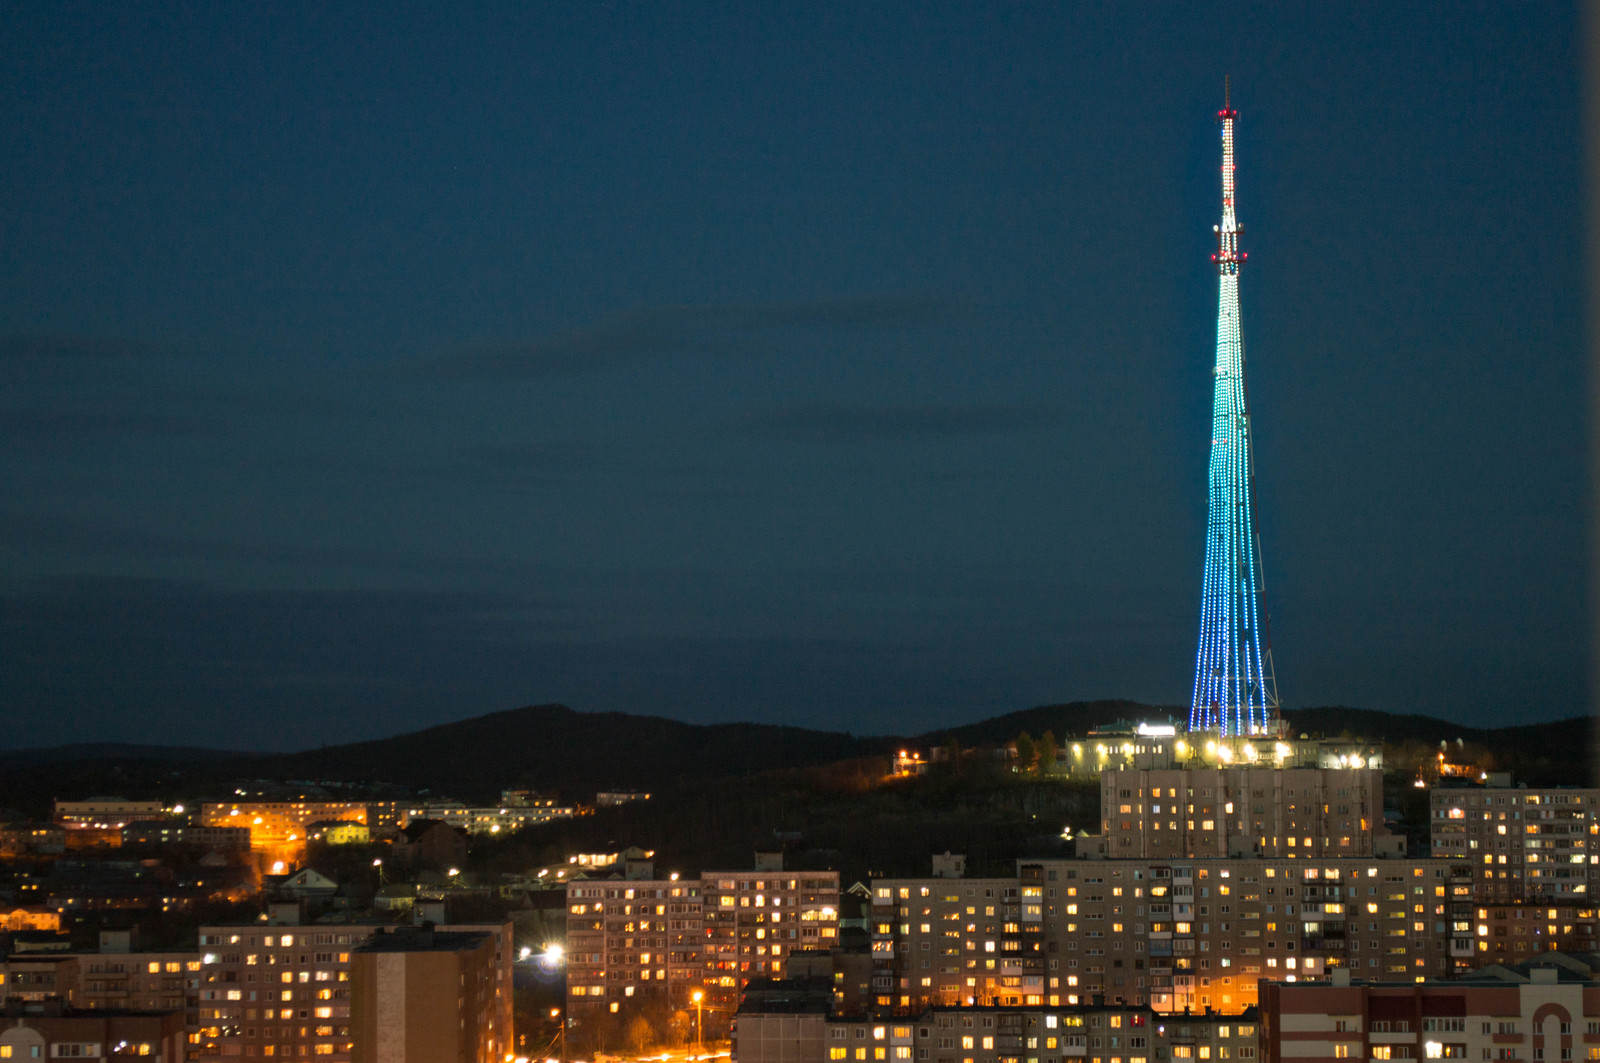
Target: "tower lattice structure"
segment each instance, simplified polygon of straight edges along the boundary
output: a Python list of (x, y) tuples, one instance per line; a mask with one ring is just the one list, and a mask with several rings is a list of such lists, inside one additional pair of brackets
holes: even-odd
[(1194, 692), (1189, 723), (1191, 729), (1216, 731), (1226, 735), (1266, 734), (1279, 726), (1278, 700), (1266, 614), (1261, 598), (1259, 543), (1254, 524), (1253, 463), (1244, 356), (1240, 330), (1239, 272), (1246, 255), (1239, 250), (1240, 231), (1235, 212), (1234, 126), (1238, 115), (1226, 98), (1224, 109), (1218, 113), (1222, 144), (1222, 218), (1216, 228), (1219, 248), (1213, 257), (1219, 272), (1219, 308), (1214, 381), (1214, 408), (1209, 470), (1209, 513)]

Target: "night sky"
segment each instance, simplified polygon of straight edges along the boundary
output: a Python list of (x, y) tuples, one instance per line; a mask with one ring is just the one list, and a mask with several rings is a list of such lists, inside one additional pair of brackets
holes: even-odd
[(530, 703), (903, 734), (1057, 700), (1117, 697), (1187, 705), (1192, 685), (1204, 532), (1217, 281), (1212, 267), (1223, 74), (1232, 74), (1246, 266), (1241, 282), (1267, 603), (1284, 706), (1345, 704), (1497, 725), (1584, 712), (1584, 450), (1578, 16), (1567, 4), (630, 4), (249, 5), (7, 4), (0, 28), (0, 745), (116, 740), (278, 749), (377, 736)]

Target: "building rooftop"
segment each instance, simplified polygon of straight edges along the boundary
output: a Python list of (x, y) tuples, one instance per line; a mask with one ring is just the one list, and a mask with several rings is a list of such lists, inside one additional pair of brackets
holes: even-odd
[(477, 948), (490, 935), (482, 932), (456, 931), (439, 931), (430, 927), (400, 926), (388, 931), (380, 931), (353, 951), (360, 953), (395, 952), (442, 952), (463, 951)]
[(173, 1014), (181, 1015), (183, 1009), (163, 1010), (147, 1010), (112, 1008), (75, 1008), (56, 998), (39, 1001), (28, 1001), (12, 998), (0, 1005), (0, 1018), (73, 1018), (90, 1019), (160, 1017)]
[(754, 1013), (828, 1013), (833, 1001), (833, 986), (831, 977), (814, 976), (808, 978), (776, 979), (753, 979), (748, 982), (739, 1003), (739, 1011)]
[[(1491, 964), (1451, 978), (1429, 978), (1425, 980), (1368, 980), (1349, 978), (1347, 969), (1330, 970), (1331, 981), (1299, 981), (1293, 985), (1325, 988), (1329, 985), (1402, 989), (1445, 989), (1465, 986), (1540, 983), (1582, 984), (1600, 982), (1600, 954), (1570, 954), (1552, 950), (1516, 964)], [(1278, 986), (1292, 983), (1276, 982)]]

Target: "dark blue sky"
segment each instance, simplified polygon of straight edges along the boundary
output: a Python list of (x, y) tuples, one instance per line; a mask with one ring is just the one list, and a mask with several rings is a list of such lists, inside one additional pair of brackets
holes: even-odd
[(641, 4), (123, 5), (10, 4), (0, 16), (0, 693), (12, 746), (105, 738), (283, 749), (383, 734), (527, 703), (905, 733), (1050, 701), (1116, 696), (1186, 704), (1191, 688), (1203, 543), (1216, 280), (1208, 259), (1218, 207), (1216, 112), (1226, 71), (1239, 109), (1239, 209), (1250, 259), (1241, 284), (1258, 452), (1258, 505), (1279, 681), (1286, 707), (1340, 703), (1487, 723), (1571, 716), (1585, 708), (1578, 15), (1566, 4)]

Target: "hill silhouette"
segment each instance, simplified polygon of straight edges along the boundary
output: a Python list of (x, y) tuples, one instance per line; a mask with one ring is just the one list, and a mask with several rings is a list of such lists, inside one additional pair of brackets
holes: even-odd
[[(89, 744), (0, 753), (0, 801), (32, 807), (38, 797), (120, 793), (128, 797), (228, 792), (238, 780), (336, 780), (349, 783), (385, 783), (491, 803), (504, 788), (525, 787), (556, 793), (565, 801), (589, 802), (597, 791), (610, 789), (664, 791), (695, 782), (879, 756), (908, 743), (925, 748), (955, 741), (966, 747), (1003, 744), (1025, 731), (1037, 736), (1051, 730), (1059, 741), (1120, 720), (1184, 718), (1185, 709), (1119, 700), (1103, 700), (1034, 707), (910, 738), (871, 736), (754, 723), (692, 724), (661, 717), (615, 713), (583, 713), (561, 705), (538, 705), (502, 711), (385, 738), (285, 754), (242, 753), (181, 747)], [(1459, 740), (1492, 752), (1493, 765), (1532, 783), (1585, 782), (1591, 725), (1588, 717), (1500, 728), (1475, 728), (1436, 718), (1334, 706), (1285, 711), (1292, 732), (1320, 736), (1355, 735), (1407, 746), (1407, 763), (1431, 756), (1424, 747)]]
[(541, 705), (503, 711), (393, 737), (266, 758), (261, 766), (281, 775), (307, 779), (380, 780), (486, 801), (497, 800), (501, 789), (519, 785), (560, 793), (564, 800), (590, 801), (599, 790), (658, 790), (696, 779), (742, 775), (765, 770), (806, 766), (884, 753), (894, 740), (774, 725), (743, 723), (696, 725), (661, 717), (611, 713), (581, 713), (561, 705)]

